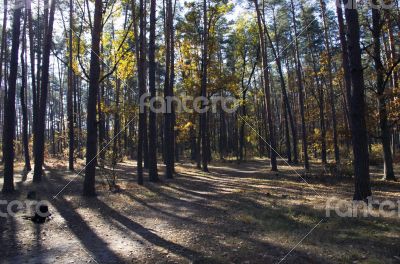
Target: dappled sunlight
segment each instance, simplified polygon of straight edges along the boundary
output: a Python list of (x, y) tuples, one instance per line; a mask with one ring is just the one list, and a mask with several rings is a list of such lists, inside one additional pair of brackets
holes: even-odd
[[(73, 251), (75, 256), (90, 261), (92, 256), (97, 261), (139, 261), (164, 260), (180, 262), (196, 259), (245, 261), (248, 252), (253, 252), (265, 263), (278, 262), (311, 228), (316, 228), (291, 255), (288, 260), (299, 259), (305, 263), (311, 259), (326, 262), (334, 260), (346, 261), (353, 258), (379, 259), (394, 253), (400, 237), (399, 219), (395, 217), (381, 218), (341, 218), (335, 215), (326, 219), (326, 198), (351, 200), (352, 192), (351, 183), (327, 184), (314, 176), (307, 176), (308, 185), (294, 173), (288, 173), (283, 169), (277, 174), (267, 170), (264, 159), (251, 162), (251, 170), (247, 174), (245, 165), (240, 169), (229, 164), (210, 166), (210, 174), (204, 174), (190, 164), (182, 163), (177, 166), (178, 173), (173, 181), (166, 181), (161, 184), (146, 182), (144, 186), (136, 185), (135, 162), (124, 162), (116, 166), (115, 170), (120, 191), (114, 193), (109, 191), (104, 178), (110, 173), (110, 168), (99, 169), (98, 186), (98, 198), (82, 198), (80, 184), (82, 178), (73, 173), (46, 165), (45, 189), (39, 192), (50, 201), (50, 210), (54, 218), (44, 226), (39, 228), (33, 224), (26, 226), (21, 219), (15, 218), (16, 235), (13, 239), (16, 244), (24, 243), (22, 250), (35, 250), (32, 259), (45, 261), (56, 254), (62, 260), (68, 257), (68, 252)], [(389, 188), (382, 184), (376, 187), (375, 197), (395, 199), (399, 192), (395, 188), (398, 183), (391, 183)], [(22, 195), (33, 186), (30, 173), (20, 186)], [(367, 241), (368, 247), (383, 249), (373, 253), (365, 250), (360, 241)], [(55, 200), (52, 196), (73, 179), (75, 180)], [(342, 245), (350, 246), (351, 250), (343, 250)], [(50, 244), (51, 239), (59, 242)], [(147, 252), (144, 257), (139, 252)], [(30, 236), (31, 242), (25, 243)]]

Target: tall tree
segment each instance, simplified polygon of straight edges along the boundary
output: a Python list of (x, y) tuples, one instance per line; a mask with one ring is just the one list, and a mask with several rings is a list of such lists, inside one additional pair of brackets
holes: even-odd
[(96, 111), (97, 103), (97, 95), (99, 90), (100, 72), (100, 43), (102, 31), (103, 0), (95, 0), (94, 19), (91, 38), (91, 51), (89, 83), (89, 87), (87, 109), (87, 132), (86, 155), (86, 162), (83, 195), (88, 196), (96, 196), (95, 187), (95, 177), (97, 150), (97, 109)]
[[(395, 177), (393, 167), (393, 161), (391, 149), (390, 131), (390, 127), (388, 123), (387, 103), (387, 99), (385, 93), (386, 83), (384, 79), (385, 71), (381, 58), (381, 35), (383, 23), (381, 16), (381, 11), (376, 8), (372, 8), (372, 23), (373, 45), (374, 54), (373, 57), (375, 65), (376, 75), (376, 82), (378, 101), (379, 122), (381, 133), (381, 139), (383, 148), (384, 164), (384, 179), (389, 180), (395, 180)], [(377, 4), (377, 0), (373, 0), (374, 4)]]
[(261, 21), (263, 20), (262, 13), (259, 6), (258, 0), (254, 0), (256, 10), (259, 35), (260, 43), (260, 47), (262, 63), (263, 81), (264, 92), (264, 96), (267, 120), (269, 132), (269, 145), (270, 149), (271, 169), (273, 171), (278, 171), (277, 164), (277, 159), (275, 135), (273, 118), (272, 111), (271, 96), (269, 75), (268, 68), (268, 62), (267, 47), (266, 47), (264, 30), (263, 25), (265, 24)]
[[(203, 0), (203, 40), (202, 63), (202, 67), (201, 90), (201, 95), (203, 98), (207, 98), (207, 73), (208, 69), (207, 68), (208, 62), (207, 64), (208, 56), (208, 35), (209, 31), (208, 24), (207, 0)], [(208, 140), (207, 133), (208, 135), (208, 127), (207, 112), (203, 111), (200, 115), (200, 120), (201, 140), (202, 146), (201, 150), (202, 158), (202, 167), (203, 171), (208, 172), (208, 152), (209, 152), (207, 139)], [(206, 108), (206, 106), (203, 101), (201, 108), (202, 110)]]
[[(150, 13), (150, 28), (149, 51), (149, 89), (151, 98), (156, 98), (156, 73), (155, 50), (156, 26), (156, 0), (151, 0)], [(150, 109), (149, 114), (149, 170), (149, 177), (150, 181), (154, 182), (158, 181), (157, 160), (157, 152), (156, 148), (157, 142), (157, 134), (156, 117), (156, 113)]]
[(45, 19), (47, 20), (46, 24), (44, 41), (43, 46), (43, 55), (41, 73), (40, 89), (39, 104), (37, 122), (36, 130), (34, 140), (34, 151), (35, 161), (33, 181), (36, 182), (40, 182), (42, 178), (42, 169), (44, 161), (44, 152), (46, 117), (47, 108), (46, 108), (48, 92), (49, 77), (50, 55), (51, 47), (52, 45), (53, 29), (55, 8), (56, 0), (51, 0), (49, 17)]
[(351, 91), (351, 76), (349, 67), (350, 67), (349, 57), (347, 44), (346, 33), (346, 28), (344, 22), (342, 5), (342, 1), (340, 0), (339, 1), (336, 6), (336, 11), (338, 19), (339, 32), (339, 36), (341, 47), (342, 66), (344, 73), (344, 79), (346, 91), (346, 96), (347, 108), (350, 109)]
[[(284, 108), (285, 116), (289, 116), (289, 121), (291, 129), (293, 146), (293, 162), (296, 164), (298, 161), (297, 135), (297, 130), (294, 119), (293, 114), (292, 107), (290, 103), (288, 94), (287, 92), (285, 79), (283, 73), (282, 61), (281, 59), (279, 39), (277, 30), (275, 14), (274, 12), (273, 16), (274, 30), (276, 41), (276, 49), (273, 43), (268, 30), (265, 26), (265, 31), (269, 40), (272, 49), (276, 64), (278, 70), (282, 93), (284, 104), (285, 110)], [(288, 150), (288, 155), (289, 163), (291, 160), (289, 159), (290, 155)], [(290, 143), (289, 146), (290, 149)]]
[(18, 2), (16, 2), (13, 16), (12, 37), (12, 42), (10, 66), (10, 73), (8, 81), (8, 85), (4, 115), (4, 137), (3, 141), (4, 171), (4, 176), (3, 193), (14, 192), (14, 148), (15, 126), (15, 103), (16, 87), (18, 71), (18, 57), (21, 20), (21, 12), (22, 14), (21, 6), (18, 6)]
[(26, 36), (27, 14), (27, 7), (25, 10), (23, 30), (22, 39), (21, 59), (22, 79), (20, 91), (20, 97), (22, 117), (22, 137), (24, 153), (25, 167), (25, 171), (31, 171), (29, 148), (28, 123), (28, 115), (26, 95), (28, 81), (27, 70), (27, 66), (26, 62), (27, 62), (26, 50), (27, 45)]
[[(145, 0), (139, 0), (139, 27), (140, 31), (139, 36), (139, 52), (138, 71), (139, 93), (139, 98), (145, 94), (146, 90), (146, 80), (145, 76), (146, 66), (146, 49), (145, 45), (146, 41), (145, 30), (146, 21), (145, 14)], [(138, 176), (137, 180), (139, 185), (143, 185), (143, 156), (144, 144), (145, 130), (147, 130), (146, 123), (146, 112), (144, 111), (145, 107), (141, 105), (141, 109), (139, 113), (138, 141), (137, 154), (137, 170)]]
[(73, 89), (74, 85), (73, 80), (73, 43), (72, 45), (73, 37), (73, 0), (70, 0), (69, 3), (69, 41), (68, 46), (69, 56), (68, 79), (67, 103), (68, 134), (69, 144), (69, 152), (68, 156), (69, 164), (68, 166), (70, 171), (74, 171), (74, 141), (75, 143), (74, 134), (74, 127), (73, 104)]
[[(166, 48), (165, 57), (166, 65), (165, 72), (164, 95), (166, 106), (168, 103), (168, 98), (173, 96), (174, 76), (174, 49), (173, 16), (173, 11), (172, 0), (166, 0), (165, 21), (164, 26), (165, 24), (164, 34), (165, 32), (165, 44)], [(174, 172), (174, 157), (173, 153), (175, 153), (174, 148), (174, 108), (172, 104), (169, 108), (169, 105), (164, 115), (164, 158), (166, 166), (165, 174), (166, 178), (172, 179)]]
[(331, 109), (332, 118), (333, 136), (334, 151), (335, 161), (338, 165), (340, 162), (340, 156), (338, 143), (337, 122), (335, 103), (335, 99), (333, 83), (332, 55), (331, 46), (330, 42), (331, 42), (329, 34), (330, 30), (329, 24), (327, 16), (326, 6), (326, 2), (324, 0), (320, 0), (321, 11), (323, 24), (325, 45), (327, 56), (327, 66), (328, 76), (329, 94), (329, 98)]
[[(6, 64), (4, 56), (6, 47), (7, 34), (7, 30), (8, 4), (8, 0), (4, 0), (4, 4), (3, 2), (4, 8), (3, 16), (2, 33), (1, 37), (0, 56), (0, 88), (1, 86), (0, 93), (0, 101), (3, 102), (3, 109), (0, 109), (0, 114), (2, 110), (3, 111), (3, 115), (0, 115), (0, 118), (5, 116), (4, 115), (7, 95), (6, 82), (6, 80), (3, 88), (2, 84), (3, 78), (3, 63)], [(2, 133), (3, 139), (4, 137), (4, 126), (3, 128)], [(3, 162), (4, 160), (4, 156), (3, 154), (2, 161)], [(0, 120), (1, 123), (4, 120)], [(4, 143), (3, 146), (4, 148)]]
[(366, 107), (365, 102), (365, 88), (363, 70), (361, 59), (360, 36), (360, 26), (357, 8), (345, 8), (345, 15), (347, 23), (348, 39), (348, 50), (350, 66), (350, 70), (352, 83), (351, 100), (351, 107), (350, 111), (351, 115), (351, 124), (354, 162), (355, 188), (353, 199), (356, 200), (364, 200), (372, 194), (370, 185), (369, 162), (368, 141), (365, 114)]
[(304, 97), (304, 88), (301, 70), (300, 52), (299, 50), (298, 35), (296, 18), (294, 2), (291, 0), (291, 7), (292, 19), (294, 34), (295, 61), (296, 69), (297, 81), (299, 97), (299, 105), (301, 121), (302, 131), (302, 135), (304, 166), (305, 170), (307, 171), (310, 169), (308, 153), (307, 133), (305, 121)]

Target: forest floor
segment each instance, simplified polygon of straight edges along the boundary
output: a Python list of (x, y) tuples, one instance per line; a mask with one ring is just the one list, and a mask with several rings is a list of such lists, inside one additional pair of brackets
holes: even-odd
[[(344, 177), (337, 178), (325, 174), (320, 165), (313, 164), (313, 173), (304, 177), (305, 181), (293, 169), (301, 173), (301, 167), (280, 166), (280, 173), (270, 172), (267, 160), (255, 160), (241, 164), (222, 162), (210, 164), (210, 173), (203, 173), (190, 163), (178, 163), (176, 179), (152, 183), (146, 181), (144, 186), (137, 186), (135, 163), (130, 160), (119, 164), (115, 171), (119, 191), (110, 192), (104, 177), (111, 177), (111, 171), (104, 169), (99, 170), (97, 186), (98, 194), (97, 198), (85, 198), (81, 196), (83, 178), (66, 170), (66, 162), (52, 159), (46, 161), (46, 175), (41, 185), (32, 184), (32, 174), (23, 174), (21, 163), (16, 169), (17, 194), (10, 196), (0, 196), (2, 200), (25, 199), (29, 190), (37, 190), (40, 199), (48, 200), (52, 219), (41, 226), (23, 218), (27, 210), (19, 210), (15, 217), (0, 218), (0, 263), (245, 263), (400, 263), (400, 214), (392, 217), (340, 217), (334, 213), (326, 217), (327, 198), (333, 197), (350, 201), (353, 193), (353, 179)], [(381, 181), (375, 167), (372, 182), (374, 197), (378, 200), (388, 199), (394, 201), (400, 198), (400, 183), (389, 183)], [(0, 209), (5, 213), (4, 204)]]

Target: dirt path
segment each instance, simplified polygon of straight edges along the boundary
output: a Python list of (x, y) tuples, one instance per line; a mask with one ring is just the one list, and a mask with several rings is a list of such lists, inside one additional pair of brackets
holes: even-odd
[[(27, 175), (27, 181), (18, 184), (19, 193), (11, 197), (1, 197), (8, 200), (25, 198), (28, 191), (35, 188), (42, 198), (49, 201), (53, 219), (43, 225), (37, 225), (21, 218), (26, 212), (21, 209), (15, 217), (0, 218), (0, 246), (1, 263), (277, 263), (291, 251), (282, 263), (376, 263), (396, 263), (399, 254), (400, 236), (399, 218), (325, 218), (325, 206), (327, 197), (334, 196), (349, 199), (351, 194), (352, 180), (337, 180), (316, 175), (307, 177), (305, 183), (290, 167), (281, 167), (280, 174), (274, 174), (269, 171), (265, 161), (255, 161), (240, 165), (228, 163), (223, 163), (210, 166), (211, 174), (204, 174), (188, 163), (177, 166), (178, 175), (175, 179), (155, 184), (146, 182), (144, 188), (135, 184), (135, 165), (132, 161), (120, 164), (115, 171), (121, 191), (113, 193), (109, 191), (104, 179), (112, 174), (107, 170), (100, 170), (98, 176), (98, 198), (81, 198), (82, 178), (65, 170), (65, 166), (54, 161), (47, 164), (46, 177), (42, 185), (35, 186), (31, 182), (31, 175)], [(380, 197), (399, 199), (399, 184), (383, 184), (378, 181), (374, 191)], [(313, 229), (311, 233), (292, 251), (290, 250)], [(72, 180), (70, 184), (57, 197), (53, 197)]]

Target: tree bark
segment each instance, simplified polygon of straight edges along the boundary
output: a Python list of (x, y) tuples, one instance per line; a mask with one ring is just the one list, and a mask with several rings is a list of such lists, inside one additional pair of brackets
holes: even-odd
[(265, 38), (262, 19), (261, 15), (261, 11), (259, 7), (258, 0), (254, 0), (257, 16), (257, 21), (259, 33), (260, 44), (260, 48), (262, 60), (263, 82), (265, 106), (266, 110), (268, 127), (269, 131), (269, 138), (271, 166), (272, 171), (278, 171), (277, 165), (277, 161), (276, 156), (277, 156), (276, 149), (275, 135), (273, 118), (272, 113), (272, 106), (271, 101), (269, 76), (268, 67), (268, 57), (266, 47)]
[(354, 161), (355, 189), (353, 199), (356, 200), (364, 200), (372, 195), (370, 183), (369, 166), (368, 138), (365, 117), (365, 88), (362, 64), (361, 61), (360, 34), (360, 28), (357, 8), (355, 9), (345, 8), (345, 15), (347, 23), (348, 35), (348, 49), (352, 84), (351, 99), (351, 124)]
[(74, 85), (73, 80), (73, 47), (72, 43), (73, 39), (73, 0), (70, 0), (69, 5), (69, 13), (70, 19), (69, 28), (70, 26), (69, 33), (69, 56), (68, 79), (67, 103), (68, 127), (69, 150), (68, 148), (69, 171), (73, 171), (74, 169), (74, 124), (73, 101), (73, 89)]
[(165, 176), (170, 179), (173, 178), (174, 170), (174, 133), (173, 131), (174, 127), (174, 123), (173, 106), (169, 107), (167, 98), (173, 96), (173, 63), (174, 65), (173, 57), (174, 50), (173, 43), (173, 22), (172, 1), (170, 0), (166, 0), (165, 33), (166, 55), (166, 68), (164, 88), (164, 94), (165, 100), (167, 107), (166, 111), (164, 115), (164, 157), (166, 168)]
[[(207, 98), (207, 78), (208, 68), (207, 70), (208, 64), (208, 29), (209, 31), (208, 22), (208, 13), (207, 0), (203, 0), (203, 40), (202, 63), (202, 68), (201, 91), (201, 95), (203, 98)], [(201, 143), (202, 169), (204, 172), (208, 172), (208, 144), (207, 139), (208, 127), (207, 112), (203, 110), (200, 115)], [(203, 101), (200, 109), (205, 110), (206, 107)]]
[[(3, 76), (3, 62), (6, 66), (6, 59), (4, 58), (5, 50), (7, 35), (7, 20), (8, 4), (8, 0), (4, 0), (4, 5), (2, 33), (2, 38), (0, 50), (0, 101), (3, 102), (3, 106), (4, 108), (0, 110), (3, 111), (0, 122), (4, 122), (5, 112), (5, 107), (7, 102), (6, 98), (7, 98), (6, 80), (4, 86), (4, 91), (2, 86)], [(4, 138), (4, 128), (3, 126), (2, 134), (3, 140)], [(3, 154), (1, 162), (5, 161), (4, 160), (4, 156)], [(4, 147), (4, 142), (3, 144), (3, 149)], [(2, 150), (4, 154), (4, 150), (2, 149)]]
[(25, 11), (24, 20), (22, 40), (21, 60), (22, 78), (22, 84), (20, 90), (21, 111), (22, 113), (22, 137), (24, 153), (25, 167), (25, 171), (31, 171), (29, 148), (28, 124), (28, 119), (26, 99), (26, 93), (28, 80), (27, 77), (26, 51), (26, 29), (27, 15), (27, 11)]
[(329, 33), (329, 27), (326, 12), (326, 4), (324, 0), (320, 0), (320, 6), (321, 4), (323, 22), (324, 34), (324, 38), (327, 55), (328, 63), (327, 67), (328, 73), (329, 95), (329, 99), (331, 108), (332, 116), (333, 139), (334, 147), (334, 151), (335, 161), (338, 166), (340, 163), (340, 153), (338, 144), (337, 121), (336, 115), (335, 100), (333, 83), (332, 62), (332, 58), (330, 42)]
[[(273, 51), (279, 75), (281, 86), (285, 110), (284, 109), (285, 114), (285, 118), (289, 117), (289, 121), (291, 129), (293, 145), (293, 161), (296, 165), (298, 162), (298, 158), (297, 137), (297, 131), (293, 116), (292, 108), (291, 107), (288, 96), (286, 87), (286, 83), (284, 77), (282, 67), (281, 57), (279, 43), (278, 38), (276, 41), (276, 50), (272, 41), (268, 31), (265, 26), (265, 30), (268, 38), (271, 44), (272, 50)], [(275, 15), (274, 18), (274, 28), (276, 39), (277, 37), (277, 31), (275, 23)], [(291, 161), (290, 157), (288, 152), (288, 161)], [(290, 148), (290, 141), (289, 146)]]
[[(139, 97), (143, 96), (146, 91), (145, 68), (146, 64), (145, 43), (146, 43), (145, 38), (146, 37), (144, 32), (145, 24), (145, 18), (144, 13), (145, 5), (144, 0), (139, 0), (139, 20), (140, 20), (139, 24), (140, 29), (139, 42), (138, 80), (139, 80)], [(138, 141), (137, 158), (137, 168), (138, 178), (137, 180), (139, 185), (143, 185), (143, 153), (144, 143), (143, 145), (145, 135), (144, 130), (147, 129), (145, 120), (146, 118), (146, 113), (142, 109), (139, 113)]]
[(34, 148), (35, 164), (34, 169), (33, 182), (41, 182), (42, 178), (42, 169), (44, 161), (44, 146), (46, 118), (46, 107), (48, 92), (49, 76), (50, 54), (52, 42), (53, 30), (55, 7), (55, 1), (57, 0), (52, 0), (51, 3), (48, 24), (48, 26), (45, 31), (45, 36), (43, 46), (43, 53), (41, 81), (40, 82), (41, 86), (39, 99), (38, 117), (37, 122), (38, 122), (34, 139)]
[(342, 1), (340, 0), (336, 7), (337, 17), (338, 17), (339, 33), (340, 40), (342, 53), (342, 65), (344, 73), (344, 78), (346, 90), (346, 92), (347, 109), (351, 109), (350, 101), (351, 103), (351, 91), (352, 87), (351, 78), (349, 57), (347, 46), (348, 46), (345, 31), (346, 31), (344, 23), (342, 5)]
[(381, 36), (382, 26), (381, 15), (381, 11), (373, 7), (372, 12), (372, 28), (374, 51), (374, 59), (376, 74), (376, 81), (378, 101), (379, 117), (379, 123), (381, 131), (381, 137), (383, 149), (384, 165), (384, 180), (395, 180), (395, 177), (393, 167), (393, 160), (391, 151), (390, 138), (390, 127), (388, 123), (387, 105), (385, 93), (385, 86), (384, 75), (385, 71), (382, 63), (381, 56)]
[(95, 187), (95, 173), (96, 167), (97, 145), (97, 117), (96, 119), (97, 111), (96, 109), (97, 105), (97, 95), (99, 90), (100, 70), (100, 43), (102, 28), (102, 24), (103, 4), (102, 0), (96, 0), (95, 2), (94, 19), (92, 32), (90, 70), (89, 89), (87, 111), (87, 133), (86, 156), (86, 163), (84, 183), (83, 194), (86, 196), (96, 196)]
[(308, 151), (307, 134), (305, 121), (304, 98), (304, 89), (302, 76), (301, 71), (301, 65), (297, 35), (297, 28), (296, 21), (295, 16), (296, 18), (293, 0), (291, 0), (291, 4), (292, 20), (294, 32), (295, 53), (296, 71), (298, 83), (299, 101), (299, 107), (301, 119), (302, 131), (303, 154), (304, 156), (304, 167), (307, 172), (310, 168), (309, 162)]
[[(151, 0), (150, 15), (150, 28), (149, 51), (149, 87), (150, 95), (151, 99), (156, 98), (156, 73), (155, 50), (156, 26), (156, 0)], [(156, 117), (156, 113), (150, 109), (149, 112), (149, 168), (149, 180), (152, 182), (158, 182), (157, 159), (157, 134)]]
[(16, 7), (14, 11), (12, 33), (12, 42), (10, 66), (10, 73), (8, 81), (9, 85), (7, 91), (5, 108), (4, 123), (3, 158), (4, 156), (4, 182), (2, 192), (5, 193), (10, 193), (14, 191), (14, 169), (13, 165), (15, 152), (14, 154), (15, 121), (15, 100), (18, 66), (18, 56), (21, 20), (21, 7), (18, 7), (16, 2)]

